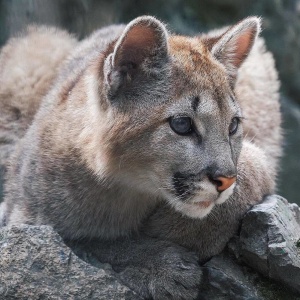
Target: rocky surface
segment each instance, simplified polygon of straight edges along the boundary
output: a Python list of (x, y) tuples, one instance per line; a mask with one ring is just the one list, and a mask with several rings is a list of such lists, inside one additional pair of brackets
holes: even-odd
[(225, 250), (222, 254), (214, 257), (207, 263), (203, 266), (204, 278), (203, 286), (200, 297), (201, 300), (247, 300), (300, 300), (300, 295), (290, 291), (290, 289), (282, 284), (267, 278), (254, 271), (253, 269), (235, 258), (231, 251)]
[[(262, 300), (300, 300), (300, 210), (297, 205), (288, 203), (285, 199), (275, 195), (269, 197), (262, 203), (253, 207), (243, 219), (239, 236), (233, 237), (228, 246), (221, 254), (214, 257), (203, 265), (204, 278), (199, 299), (204, 300)], [(110, 266), (90, 259), (88, 253), (82, 253), (80, 248), (73, 250), (91, 264), (85, 262), (77, 257), (72, 250), (65, 245), (60, 237), (49, 226), (23, 226), (19, 227), (1, 228), (0, 233), (0, 299), (140, 299), (135, 293), (120, 283), (116, 278)]]
[(300, 299), (300, 208), (295, 204), (289, 204), (284, 198), (274, 195), (268, 197), (264, 202), (253, 207), (245, 216), (242, 222), (240, 234), (232, 239), (222, 254), (214, 257), (203, 266), (205, 277), (204, 287), (202, 293), (203, 299), (215, 300), (220, 299), (270, 299), (287, 300)]
[(201, 300), (217, 300), (221, 299), (225, 300), (229, 300), (233, 299), (237, 300), (241, 299), (262, 300), (288, 300), (298, 299), (284, 287), (264, 278), (257, 273), (252, 271), (250, 268), (240, 262), (229, 252), (226, 251), (220, 255), (214, 257), (207, 263), (203, 267), (204, 277), (205, 279), (201, 293)]
[(109, 265), (102, 264), (100, 269), (94, 267), (79, 259), (63, 242), (57, 233), (47, 226), (24, 226), (20, 227), (2, 228), (0, 232), (0, 299), (28, 299), (32, 300), (39, 299), (62, 299), (66, 300), (99, 299), (139, 299), (134, 293), (124, 286), (112, 275), (112, 271)]
[(262, 274), (285, 284), (296, 291), (300, 294), (300, 247), (299, 243), (300, 239), (300, 210), (298, 206), (294, 204), (289, 204), (284, 198), (277, 196), (267, 198), (262, 204), (257, 205), (250, 211), (246, 215), (242, 223), (239, 242), (239, 255), (241, 259), (254, 268)]

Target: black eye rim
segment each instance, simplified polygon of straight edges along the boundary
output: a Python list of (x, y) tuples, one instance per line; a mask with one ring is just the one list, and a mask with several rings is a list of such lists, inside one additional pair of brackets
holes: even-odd
[[(241, 118), (239, 117), (233, 117), (229, 126), (229, 135), (231, 136), (235, 134), (238, 130), (241, 120)], [(233, 123), (234, 122), (236, 122), (235, 125), (236, 126), (232, 129), (234, 130), (231, 130), (231, 126)]]
[[(168, 122), (171, 129), (177, 134), (182, 136), (191, 134), (193, 131), (193, 123), (192, 118), (191, 118), (188, 116), (182, 116), (178, 115), (180, 116), (172, 116), (168, 118)], [(173, 120), (178, 119), (182, 119), (180, 118), (184, 119), (189, 120), (189, 125), (190, 125), (188, 130), (184, 132), (181, 132), (177, 130), (172, 122)]]

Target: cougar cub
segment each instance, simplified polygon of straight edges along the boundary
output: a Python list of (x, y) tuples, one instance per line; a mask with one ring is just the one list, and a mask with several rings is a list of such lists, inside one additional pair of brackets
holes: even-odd
[(1, 205), (1, 225), (28, 224), (49, 224), (66, 240), (84, 240), (87, 247), (93, 244), (93, 251), (101, 261), (111, 263), (120, 278), (142, 296), (157, 299), (194, 299), (197, 295), (202, 275), (197, 260), (204, 260), (221, 251), (230, 237), (236, 232), (240, 218), (254, 204), (273, 191), (277, 160), (280, 153), (280, 121), (277, 77), (272, 57), (265, 49), (263, 41), (257, 38), (261, 23), (257, 17), (250, 17), (229, 28), (194, 37), (170, 35), (164, 24), (152, 17), (145, 16), (135, 19), (126, 26), (112, 26), (99, 30), (81, 42), (58, 30), (43, 28), (31, 28), (23, 37), (12, 39), (2, 50), (0, 58), (0, 101), (1, 139), (7, 142), (8, 149), (2, 146), (2, 158), (13, 149), (6, 176), (4, 201)]

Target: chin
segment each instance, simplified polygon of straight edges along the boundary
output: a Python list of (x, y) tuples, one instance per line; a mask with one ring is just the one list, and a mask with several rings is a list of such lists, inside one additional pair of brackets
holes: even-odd
[(174, 201), (169, 201), (169, 202), (174, 209), (179, 212), (183, 215), (192, 218), (196, 219), (200, 219), (203, 218), (209, 214), (215, 205), (215, 202), (213, 201), (197, 202), (193, 202), (187, 203), (175, 201), (173, 200)]
[(203, 218), (209, 214), (215, 205), (215, 201), (202, 201), (197, 199), (187, 202), (182, 201), (178, 199), (172, 195), (166, 193), (164, 198), (166, 199), (170, 206), (172, 206), (175, 210), (175, 211), (179, 212), (184, 216), (191, 217), (189, 218), (199, 219)]
[[(204, 218), (211, 212), (215, 205), (219, 205), (225, 202), (233, 193), (235, 187), (235, 183), (232, 186), (220, 194), (220, 196), (216, 198), (214, 197), (211, 197), (215, 199), (208, 201), (204, 201), (196, 197), (190, 201), (188, 202), (178, 201), (180, 200), (170, 197), (168, 197), (168, 201), (175, 210), (181, 213), (185, 216), (196, 219), (200, 219)], [(205, 199), (209, 198), (211, 198), (206, 195)]]

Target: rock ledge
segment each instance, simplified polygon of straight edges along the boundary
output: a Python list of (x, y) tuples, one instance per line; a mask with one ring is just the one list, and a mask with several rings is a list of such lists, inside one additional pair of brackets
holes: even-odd
[[(264, 202), (253, 207), (245, 216), (242, 222), (239, 236), (234, 236), (224, 251), (203, 265), (204, 279), (200, 299), (218, 300), (245, 299), (257, 300), (261, 299), (284, 300), (300, 299), (300, 208), (294, 204), (290, 204), (281, 197), (274, 195), (266, 198)], [(66, 246), (58, 234), (54, 232), (52, 228), (47, 226), (30, 226), (24, 225), (19, 227), (3, 227), (0, 231), (0, 299), (105, 299), (141, 299), (136, 294), (117, 279), (114, 272), (110, 266), (99, 262), (93, 263), (97, 268), (78, 258), (71, 249)]]

